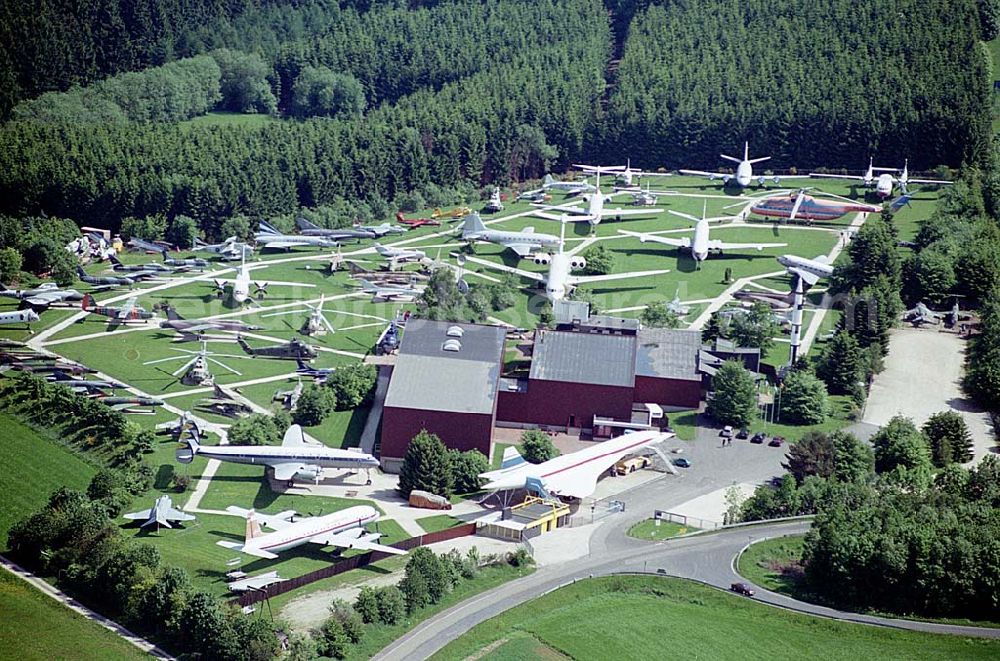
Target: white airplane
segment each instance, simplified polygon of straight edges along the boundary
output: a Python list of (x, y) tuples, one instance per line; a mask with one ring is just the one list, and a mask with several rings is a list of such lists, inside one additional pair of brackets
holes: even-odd
[[(546, 297), (551, 301), (560, 300), (566, 297), (576, 285), (594, 282), (628, 279), (668, 273), (668, 269), (585, 276), (574, 276), (571, 271), (586, 268), (586, 261), (583, 257), (563, 252), (561, 242), (559, 249), (553, 253), (538, 253), (532, 258), (535, 264), (549, 266), (547, 274), (542, 274), (515, 268), (471, 256), (465, 256), (466, 260), (490, 268), (514, 274), (544, 284)], [(564, 223), (560, 225), (563, 232), (565, 227)]]
[(556, 206), (541, 206), (542, 211), (535, 211), (532, 215), (551, 220), (563, 221), (564, 216), (547, 213), (547, 211), (557, 211), (561, 214), (569, 214), (577, 216), (574, 220), (582, 222), (586, 221), (593, 227), (599, 224), (604, 217), (648, 216), (648, 215), (662, 213), (662, 209), (623, 209), (619, 208), (609, 209), (604, 208), (604, 204), (612, 200), (611, 196), (607, 196), (600, 192), (600, 172), (597, 173), (597, 192), (584, 194), (586, 204), (585, 208), (568, 205)]
[(363, 278), (358, 278), (363, 291), (373, 294), (373, 300), (396, 301), (413, 301), (423, 293), (424, 289), (412, 286), (394, 285), (377, 285)]
[[(251, 285), (250, 270), (244, 258), (234, 279), (215, 279), (214, 282), (217, 295), (221, 297), (226, 292), (226, 283), (231, 284), (231, 292), (232, 300), (239, 305), (250, 299), (250, 289)], [(259, 299), (265, 297), (268, 285), (314, 288), (316, 284), (309, 284), (293, 282), (284, 282), (276, 281), (259, 283), (254, 280), (254, 296)]]
[(426, 259), (426, 253), (422, 250), (385, 246), (379, 243), (374, 244), (375, 249), (380, 256), (391, 262), (400, 263), (411, 261), (418, 261)]
[(197, 456), (235, 463), (259, 465), (272, 468), (275, 480), (292, 482), (296, 477), (319, 482), (324, 468), (333, 468), (369, 471), (379, 465), (378, 459), (369, 454), (336, 448), (330, 448), (307, 436), (299, 425), (292, 425), (285, 433), (281, 446), (235, 446), (231, 445), (207, 446), (199, 444), (197, 433), (192, 433), (183, 441), (188, 447), (177, 450), (176, 459), (181, 463), (188, 464)]
[(495, 213), (503, 210), (504, 208), (499, 187), (494, 187), (493, 191), (490, 198), (484, 207), (486, 212)]
[(826, 255), (820, 255), (813, 259), (804, 258), (789, 254), (777, 256), (777, 261), (787, 268), (788, 272), (799, 277), (810, 286), (814, 285), (819, 279), (831, 277), (835, 269)]
[(745, 142), (744, 154), (742, 159), (720, 153), (721, 158), (738, 164), (735, 175), (694, 170), (680, 169), (680, 174), (706, 177), (710, 180), (722, 179), (724, 187), (732, 183), (741, 188), (749, 187), (755, 178), (759, 186), (764, 186), (767, 181), (771, 181), (776, 184), (780, 184), (783, 180), (798, 179), (807, 179), (808, 175), (769, 176), (759, 175), (755, 177), (753, 170), (753, 165), (770, 159), (770, 156), (750, 159), (748, 142)]
[(228, 261), (243, 260), (252, 255), (253, 249), (245, 243), (238, 241), (236, 236), (231, 236), (221, 243), (215, 244), (207, 244), (196, 238), (193, 251), (203, 251), (220, 255), (223, 259)]
[[(364, 526), (379, 519), (379, 512), (371, 506), (355, 506), (325, 516), (303, 518), (293, 521), (294, 511), (288, 511), (273, 515), (258, 514), (252, 510), (231, 506), (226, 511), (245, 517), (247, 522), (244, 543), (220, 540), (217, 545), (261, 558), (275, 559), (281, 551), (291, 549), (306, 543), (383, 552), (398, 555), (405, 555), (406, 551), (376, 543), (382, 534), (366, 532)], [(275, 531), (263, 534), (260, 524)]]
[(581, 164), (573, 164), (573, 167), (589, 173), (610, 172), (615, 173), (617, 181), (621, 184), (619, 188), (624, 191), (638, 191), (637, 184), (633, 185), (633, 179), (637, 179), (643, 177), (658, 177), (673, 176), (669, 173), (643, 171), (640, 169), (632, 169), (629, 160), (625, 166), (596, 166)]
[(787, 243), (730, 243), (710, 238), (710, 230), (709, 221), (706, 214), (707, 206), (706, 201), (701, 219), (688, 214), (671, 210), (669, 213), (696, 223), (694, 238), (673, 238), (657, 235), (618, 230), (622, 234), (639, 238), (641, 242), (650, 241), (689, 250), (692, 256), (699, 264), (707, 258), (711, 251), (720, 252), (731, 250), (755, 249), (759, 251), (765, 248), (786, 247)]
[(157, 528), (161, 526), (172, 528), (170, 522), (181, 522), (195, 520), (195, 516), (181, 511), (173, 507), (171, 496), (162, 494), (155, 502), (153, 508), (132, 513), (124, 514), (123, 518), (131, 520), (146, 520), (140, 525), (140, 529), (155, 524)]
[(267, 248), (281, 248), (304, 247), (308, 246), (328, 248), (340, 246), (337, 241), (322, 236), (300, 235), (292, 235), (282, 233), (268, 223), (260, 221), (259, 230), (254, 237), (256, 242)]
[(535, 232), (533, 227), (527, 227), (520, 232), (489, 229), (485, 226), (478, 213), (472, 213), (462, 221), (462, 239), (469, 242), (483, 241), (497, 244), (512, 250), (521, 257), (527, 257), (539, 249), (557, 249), (560, 243), (560, 238), (554, 235)]
[(83, 295), (75, 289), (63, 289), (52, 282), (46, 282), (33, 289), (17, 290), (8, 289), (0, 284), (0, 296), (18, 299), (34, 308), (46, 308), (55, 303), (66, 301), (75, 301), (82, 300)]
[(586, 449), (560, 456), (540, 464), (527, 463), (513, 446), (505, 449), (500, 469), (481, 474), (480, 478), (488, 481), (484, 488), (496, 491), (503, 490), (526, 489), (549, 495), (569, 498), (582, 499), (592, 494), (596, 488), (597, 480), (626, 455), (637, 453), (649, 446), (670, 438), (674, 434), (655, 431), (640, 431), (629, 433), (614, 439), (598, 443)]
[(587, 182), (571, 181), (560, 181), (553, 178), (551, 174), (547, 174), (544, 179), (543, 187), (535, 191), (530, 191), (524, 194), (546, 191), (555, 191), (562, 192), (568, 195), (577, 195), (583, 193), (592, 193), (598, 191), (595, 186)]
[(383, 224), (372, 226), (358, 225), (354, 226), (356, 229), (372, 233), (377, 237), (382, 237), (391, 234), (401, 234), (406, 232), (405, 228), (394, 225), (390, 223), (381, 223)]
[[(904, 167), (901, 171), (897, 168), (874, 167), (872, 158), (864, 175), (847, 175), (810, 173), (810, 177), (817, 178), (829, 178), (862, 181), (866, 188), (875, 188), (876, 194), (880, 199), (886, 199), (892, 196), (894, 188), (898, 185), (904, 196), (909, 193), (908, 188), (909, 184), (920, 184), (953, 185), (952, 181), (927, 179), (915, 179), (909, 177), (908, 168), (908, 158), (904, 162)], [(892, 174), (899, 172), (898, 176)], [(881, 173), (876, 176), (877, 172)]]

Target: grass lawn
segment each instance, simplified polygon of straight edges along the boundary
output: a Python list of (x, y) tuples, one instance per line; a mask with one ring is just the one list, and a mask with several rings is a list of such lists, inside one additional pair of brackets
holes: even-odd
[(493, 447), (493, 456), (491, 464), (491, 470), (496, 470), (500, 468), (502, 463), (504, 451), (509, 447), (516, 447), (518, 444), (511, 444), (495, 443)]
[[(757, 585), (782, 594), (804, 601), (838, 607), (837, 604), (828, 604), (819, 596), (810, 592), (807, 587), (801, 562), (804, 546), (804, 536), (798, 535), (764, 540), (753, 544), (739, 557), (738, 573)], [(906, 615), (907, 618), (949, 624), (1000, 628), (1000, 622), (973, 620), (965, 618), (934, 618)], [(901, 617), (897, 614), (871, 611), (871, 614), (889, 617)]]
[(420, 518), (415, 521), (423, 528), (425, 532), (430, 533), (451, 528), (465, 523), (466, 522), (445, 514)]
[(627, 534), (632, 537), (645, 540), (658, 541), (669, 538), (687, 534), (699, 530), (698, 528), (683, 525), (678, 523), (667, 521), (660, 521), (658, 526), (656, 520), (652, 519), (647, 519), (634, 525), (628, 530)]
[(280, 119), (266, 114), (254, 113), (240, 113), (224, 111), (213, 111), (178, 123), (181, 127), (204, 126), (226, 126), (257, 127), (272, 123), (281, 121)]
[(98, 468), (63, 446), (37, 433), (11, 415), (0, 413), (0, 428), (4, 429), (0, 437), (0, 453), (4, 458), (4, 468), (0, 473), (0, 498), (3, 504), (0, 508), (0, 548), (6, 548), (7, 534), (13, 524), (44, 506), (50, 493), (63, 486), (84, 491)]
[(44, 595), (20, 579), (3, 570), (0, 574), (0, 619), (4, 623), (0, 630), (0, 659), (16, 659), (20, 661), (48, 661), (54, 659), (96, 660), (117, 659), (146, 659), (151, 658), (115, 634)]
[(535, 570), (532, 566), (516, 568), (506, 564), (483, 567), (478, 576), (473, 579), (460, 582), (453, 591), (444, 597), (439, 603), (424, 608), (393, 626), (370, 626), (366, 628), (365, 635), (360, 644), (349, 646), (346, 660), (368, 659), (384, 647), (431, 616), (449, 608), (469, 598), (512, 580), (528, 575)]
[(480, 657), (478, 653), (491, 648), (493, 642), (527, 634), (562, 654), (581, 661), (620, 658), (650, 659), (686, 656), (708, 659), (766, 659), (771, 660), (812, 658), (852, 660), (859, 658), (896, 659), (937, 658), (990, 659), (1000, 654), (1000, 642), (887, 629), (821, 619), (766, 606), (752, 600), (680, 579), (629, 576), (582, 580), (484, 622), (443, 648), (433, 659), (464, 659), (472, 655), (486, 659), (506, 659), (495, 650)]

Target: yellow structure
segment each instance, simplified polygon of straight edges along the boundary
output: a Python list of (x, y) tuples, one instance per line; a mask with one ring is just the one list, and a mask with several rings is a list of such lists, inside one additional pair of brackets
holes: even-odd
[(524, 502), (479, 520), (479, 527), (477, 533), (497, 538), (522, 541), (553, 530), (567, 523), (570, 513), (570, 505), (554, 500), (547, 500), (529, 495)]

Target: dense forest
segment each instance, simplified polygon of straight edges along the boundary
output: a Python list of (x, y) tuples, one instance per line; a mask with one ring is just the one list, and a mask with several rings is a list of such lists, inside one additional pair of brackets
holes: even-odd
[[(735, 151), (745, 138), (776, 167), (860, 167), (870, 152), (893, 163), (907, 156), (914, 167), (983, 163), (989, 152), (989, 64), (980, 39), (996, 31), (992, 1), (878, 0), (859, 6), (845, 0), (829, 3), (714, 0), (697, 4), (632, 0), (376, 2), (272, 1), (129, 3), (95, 0), (83, 3), (6, 4), (0, 19), (0, 80), (8, 81), (0, 107), (10, 118), (0, 129), (0, 214), (60, 216), (117, 229), (126, 218), (192, 216), (211, 239), (224, 219), (241, 213), (253, 217), (287, 214), (298, 207), (363, 202), (378, 210), (399, 205), (399, 196), (439, 188), (472, 188), (534, 177), (578, 159), (633, 162), (638, 165), (719, 167), (717, 153)], [(255, 122), (187, 122), (211, 110), (270, 115)]]

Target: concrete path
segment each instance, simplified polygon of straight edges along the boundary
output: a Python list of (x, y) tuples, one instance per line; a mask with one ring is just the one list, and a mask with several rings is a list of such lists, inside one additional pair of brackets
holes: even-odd
[(380, 423), (391, 374), (391, 367), (383, 365), (378, 367), (378, 373), (374, 397), (360, 438), (360, 447), (363, 452), (374, 455), (374, 448), (376, 441), (376, 434)]

